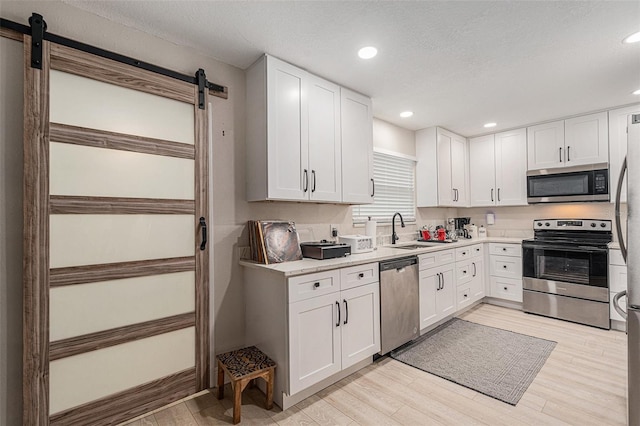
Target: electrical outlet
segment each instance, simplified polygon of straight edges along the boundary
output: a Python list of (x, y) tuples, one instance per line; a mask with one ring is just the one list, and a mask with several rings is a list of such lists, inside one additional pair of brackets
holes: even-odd
[(330, 226), (330, 230), (329, 232), (331, 237), (333, 238), (338, 237), (338, 225), (334, 224), (331, 224)]

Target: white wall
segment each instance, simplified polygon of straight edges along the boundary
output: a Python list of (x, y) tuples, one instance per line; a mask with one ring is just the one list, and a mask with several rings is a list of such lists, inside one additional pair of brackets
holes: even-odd
[(23, 161), (22, 152), (23, 80), (23, 56), (22, 43), (0, 37), (0, 237), (0, 425), (16, 425), (21, 423), (22, 405), (22, 238), (22, 185)]

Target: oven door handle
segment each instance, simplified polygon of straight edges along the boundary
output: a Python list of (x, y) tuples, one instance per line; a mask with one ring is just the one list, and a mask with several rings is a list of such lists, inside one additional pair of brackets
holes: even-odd
[(521, 247), (526, 248), (549, 250), (554, 250), (572, 252), (588, 252), (593, 253), (604, 252), (608, 252), (608, 248), (598, 248), (586, 246), (570, 246), (550, 245), (534, 243), (523, 243)]

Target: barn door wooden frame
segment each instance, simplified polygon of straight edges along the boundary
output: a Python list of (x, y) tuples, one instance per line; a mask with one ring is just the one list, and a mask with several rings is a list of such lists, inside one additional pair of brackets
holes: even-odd
[[(42, 52), (40, 68), (32, 67), (32, 38), (27, 33), (24, 37), (25, 67), (24, 129), (24, 347), (23, 424), (34, 425), (61, 424), (110, 424), (124, 421), (204, 389), (209, 385), (209, 248), (201, 242), (205, 232), (202, 222), (208, 222), (208, 170), (207, 121), (208, 91), (189, 83), (61, 45), (42, 40), (40, 48)], [(115, 328), (51, 342), (49, 332), (50, 290), (56, 287), (173, 273), (195, 270), (195, 308), (193, 312)], [(193, 228), (195, 245), (193, 256), (56, 268), (50, 268), (50, 218), (51, 214), (175, 215), (186, 214), (195, 216)], [(192, 368), (50, 415), (50, 362), (182, 329), (195, 326), (195, 364)], [(51, 69), (191, 104), (194, 111), (194, 145), (53, 123), (49, 119), (49, 80)], [(58, 143), (96, 147), (177, 158), (194, 159), (194, 200), (51, 195), (49, 186), (50, 170), (50, 143), (53, 139)]]

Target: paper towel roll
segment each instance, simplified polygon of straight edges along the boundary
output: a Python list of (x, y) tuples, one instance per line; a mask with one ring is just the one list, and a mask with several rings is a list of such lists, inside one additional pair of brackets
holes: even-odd
[(376, 242), (377, 222), (375, 221), (368, 220), (365, 224), (365, 235), (368, 236), (372, 237), (373, 241), (373, 247), (376, 247)]

